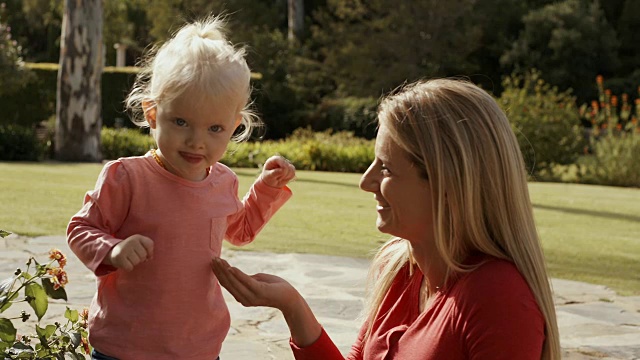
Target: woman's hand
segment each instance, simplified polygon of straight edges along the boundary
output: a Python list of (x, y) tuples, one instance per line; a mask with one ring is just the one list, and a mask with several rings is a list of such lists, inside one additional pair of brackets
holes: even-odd
[(221, 285), (239, 302), (244, 306), (250, 307), (257, 306), (265, 306), (280, 309), (289, 327), (293, 341), (297, 346), (302, 347), (310, 345), (320, 337), (322, 329), (309, 306), (297, 290), (285, 280), (275, 275), (261, 273), (249, 276), (235, 267), (231, 267), (225, 260), (215, 257), (211, 263), (211, 267)]
[(274, 275), (260, 273), (250, 276), (244, 273), (238, 269), (229, 265), (225, 260), (218, 258), (214, 258), (211, 263), (211, 267), (218, 279), (220, 285), (227, 289), (238, 302), (247, 307), (262, 306), (277, 308), (284, 312), (291, 304), (291, 300), (301, 296), (293, 286), (283, 279)]

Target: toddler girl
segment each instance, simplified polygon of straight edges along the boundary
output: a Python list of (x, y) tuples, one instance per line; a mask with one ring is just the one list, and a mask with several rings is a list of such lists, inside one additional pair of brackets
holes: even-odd
[(209, 266), (211, 259), (220, 255), (223, 237), (236, 246), (250, 243), (270, 218), (292, 195), (286, 184), (294, 178), (295, 168), (282, 157), (274, 156), (265, 162), (262, 173), (241, 202), (238, 198), (238, 178), (230, 169), (219, 163), (233, 134), (238, 139), (246, 138), (258, 119), (247, 110), (250, 94), (250, 71), (244, 59), (244, 52), (233, 47), (222, 34), (222, 19), (213, 17), (184, 26), (150, 58), (127, 100), (127, 107), (144, 116), (134, 122), (151, 128), (158, 147), (143, 156), (123, 158), (107, 163), (98, 178), (95, 189), (86, 194), (83, 207), (70, 221), (67, 232), (69, 246), (85, 265), (97, 275), (97, 291), (90, 308), (89, 322), (90, 342), (94, 348), (93, 359), (216, 359), (230, 325), (230, 317), (218, 283)]

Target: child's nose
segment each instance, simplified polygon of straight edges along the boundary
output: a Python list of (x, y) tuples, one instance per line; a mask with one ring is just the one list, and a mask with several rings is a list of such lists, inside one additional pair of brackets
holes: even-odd
[(191, 131), (189, 135), (187, 140), (187, 144), (192, 147), (197, 148), (201, 147), (204, 145), (205, 133), (204, 135), (201, 131), (195, 130)]

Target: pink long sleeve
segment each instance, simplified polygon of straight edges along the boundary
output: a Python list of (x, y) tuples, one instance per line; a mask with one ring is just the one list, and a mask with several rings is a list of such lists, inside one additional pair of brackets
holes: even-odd
[(97, 275), (103, 275), (116, 269), (110, 266), (101, 264), (113, 246), (123, 240), (113, 236), (120, 228), (126, 217), (131, 199), (128, 173), (120, 162), (110, 162), (105, 165), (98, 178), (94, 191), (87, 192), (82, 209), (72, 217), (67, 229), (67, 236), (70, 247), (82, 262)]
[[(253, 241), (258, 233), (266, 224), (269, 220), (291, 195), (290, 189), (286, 186), (281, 189), (274, 188), (267, 185), (262, 180), (257, 180), (248, 191), (241, 203), (242, 205), (238, 212), (228, 217), (227, 221), (228, 225), (225, 237), (229, 242), (237, 246), (244, 245)], [(236, 182), (234, 186), (237, 193), (238, 182)]]
[[(209, 265), (213, 256), (220, 256), (224, 235), (238, 245), (252, 241), (271, 217), (292, 195), (289, 189), (273, 189), (257, 181), (244, 201), (238, 199), (238, 178), (230, 169), (221, 164), (214, 164), (208, 177), (200, 182), (187, 181), (165, 170), (148, 155), (143, 157), (123, 158), (106, 164), (98, 179), (95, 189), (86, 194), (83, 207), (70, 221), (67, 232), (70, 247), (82, 262), (97, 275), (97, 291), (89, 311), (89, 342), (100, 352), (122, 360), (189, 360), (214, 359), (219, 355), (222, 343), (229, 329), (230, 318), (220, 287)], [(153, 258), (138, 265), (130, 273), (102, 264), (103, 259), (116, 244), (134, 234), (144, 235), (153, 241)]]

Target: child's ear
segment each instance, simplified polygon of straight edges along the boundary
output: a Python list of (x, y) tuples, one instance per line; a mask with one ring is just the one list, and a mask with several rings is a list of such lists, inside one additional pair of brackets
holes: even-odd
[(156, 122), (157, 106), (155, 102), (150, 100), (146, 100), (142, 102), (142, 106), (144, 114), (145, 120), (148, 122), (151, 129), (155, 129), (156, 127)]
[(236, 119), (236, 123), (235, 124), (234, 129), (238, 129), (237, 128), (242, 122), (243, 117), (242, 114), (238, 114)]

